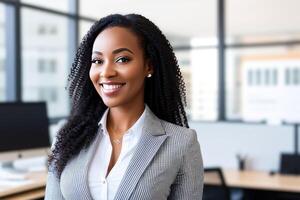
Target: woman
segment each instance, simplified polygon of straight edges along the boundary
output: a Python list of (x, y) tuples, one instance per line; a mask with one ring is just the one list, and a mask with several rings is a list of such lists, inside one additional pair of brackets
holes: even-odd
[(66, 199), (107, 199), (111, 200), (142, 199), (180, 199), (185, 200), (202, 198), (203, 178), (203, 167), (199, 144), (194, 130), (188, 128), (187, 118), (184, 110), (185, 94), (184, 82), (172, 49), (168, 41), (159, 29), (150, 21), (141, 15), (131, 14), (123, 16), (118, 14), (108, 16), (100, 20), (93, 25), (83, 39), (77, 52), (69, 78), (69, 91), (72, 98), (72, 108), (70, 116), (63, 128), (59, 131), (55, 145), (49, 158), (49, 170), (45, 198), (53, 200)]

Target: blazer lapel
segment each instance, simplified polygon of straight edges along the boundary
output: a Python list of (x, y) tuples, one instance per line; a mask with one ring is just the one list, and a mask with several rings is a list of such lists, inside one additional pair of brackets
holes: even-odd
[(122, 180), (119, 187), (114, 199), (117, 200), (127, 200), (130, 196), (138, 182), (143, 173), (167, 137), (159, 119), (152, 113), (150, 109), (146, 105), (146, 113), (144, 126), (142, 135), (138, 144), (137, 145), (135, 152), (130, 162)]
[(76, 174), (80, 174), (82, 176), (77, 177), (77, 180), (74, 180), (78, 183), (82, 182), (81, 186), (82, 192), (83, 193), (77, 195), (80, 196), (84, 194), (85, 195), (84, 197), (82, 196), (82, 199), (88, 200), (92, 199), (88, 184), (88, 173), (91, 161), (92, 161), (93, 157), (101, 139), (102, 139), (102, 131), (101, 126), (99, 126), (95, 140), (93, 142), (90, 147), (81, 151), (78, 158), (78, 162), (83, 163), (78, 165), (77, 164), (78, 169), (74, 170), (80, 172)]

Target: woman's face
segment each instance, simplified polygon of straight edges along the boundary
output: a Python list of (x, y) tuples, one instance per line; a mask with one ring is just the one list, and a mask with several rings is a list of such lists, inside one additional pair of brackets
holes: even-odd
[(111, 27), (102, 31), (96, 38), (93, 45), (92, 59), (92, 63), (89, 74), (92, 82), (95, 88), (106, 106), (111, 107), (136, 105), (144, 102), (144, 80), (147, 75), (152, 72), (152, 68), (144, 58), (143, 49), (142, 49), (137, 36), (127, 28), (119, 27)]

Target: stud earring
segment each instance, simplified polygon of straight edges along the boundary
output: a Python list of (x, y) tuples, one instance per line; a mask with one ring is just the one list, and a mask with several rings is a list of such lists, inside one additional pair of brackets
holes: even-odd
[(148, 78), (152, 77), (152, 74), (148, 74), (147, 76)]

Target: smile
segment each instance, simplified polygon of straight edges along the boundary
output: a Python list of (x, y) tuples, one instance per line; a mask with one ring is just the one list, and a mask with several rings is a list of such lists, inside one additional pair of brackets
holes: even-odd
[(117, 94), (122, 88), (125, 84), (126, 83), (117, 83), (119, 84), (111, 83), (108, 84), (104, 83), (100, 83), (102, 90), (104, 94), (105, 95), (109, 96), (113, 96)]

